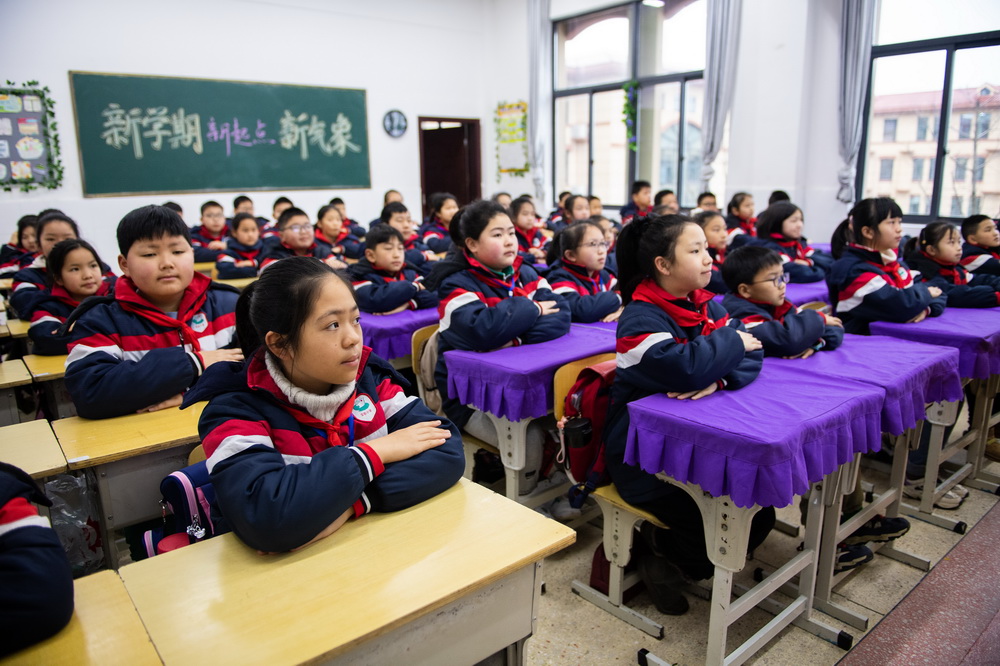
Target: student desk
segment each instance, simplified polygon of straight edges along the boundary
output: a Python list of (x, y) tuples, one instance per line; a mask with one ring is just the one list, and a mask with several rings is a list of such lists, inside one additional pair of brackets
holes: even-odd
[(235, 287), (241, 291), (258, 278), (255, 275), (254, 277), (227, 279), (216, 279), (215, 282)]
[(16, 653), (2, 662), (6, 665), (31, 666), (39, 664), (90, 664), (102, 666), (106, 664), (152, 665), (161, 663), (122, 581), (115, 572), (103, 571), (74, 580), (74, 613), (68, 625), (53, 637)]
[(16, 399), (16, 387), (31, 384), (31, 374), (20, 358), (6, 361), (0, 362), (0, 426), (19, 423), (23, 416), (17, 406)]
[[(790, 623), (847, 648), (853, 638), (811, 618), (823, 505), (822, 496), (826, 477), (854, 459), (856, 454), (877, 450), (880, 445), (880, 420), (885, 391), (877, 386), (849, 380), (835, 382), (775, 365), (765, 365), (755, 382), (737, 391), (721, 391), (697, 401), (681, 401), (657, 394), (629, 403), (630, 424), (624, 460), (681, 488), (695, 500), (704, 515), (708, 556), (715, 566), (707, 654), (707, 664), (741, 663)], [(786, 506), (809, 489), (812, 483), (814, 491), (810, 498), (803, 551), (736, 601), (731, 603), (733, 573), (745, 567), (751, 517), (763, 506)], [(777, 616), (727, 657), (726, 652), (727, 627), (760, 602), (778, 607)], [(798, 596), (786, 607), (767, 600), (768, 596), (798, 573)], [(812, 400), (786, 401), (793, 385), (795, 395), (814, 396)]]
[[(963, 525), (950, 518), (932, 515), (934, 499), (968, 476), (966, 484), (977, 488), (997, 492), (1000, 476), (984, 472), (984, 452), (989, 430), (1000, 418), (992, 416), (993, 402), (1000, 384), (1000, 310), (947, 308), (941, 316), (927, 318), (917, 324), (882, 322), (871, 322), (870, 329), (873, 334), (955, 348), (959, 350), (959, 374), (971, 382), (976, 398), (975, 410), (970, 416), (970, 432), (949, 446), (945, 446), (942, 423), (953, 423), (958, 413), (957, 405), (936, 405), (930, 418), (934, 423), (926, 464), (925, 491), (918, 508), (913, 508), (910, 512), (929, 522), (958, 531), (964, 531)], [(936, 484), (939, 465), (964, 447), (968, 447), (968, 462), (948, 477), (941, 485)]]
[(63, 381), (65, 370), (66, 355), (53, 356), (33, 355), (26, 355), (23, 359), (35, 383), (41, 384), (53, 413), (59, 419), (76, 416), (76, 410)]
[(202, 273), (212, 278), (212, 273), (216, 266), (216, 262), (198, 262), (194, 264), (194, 270), (198, 272)]
[(545, 416), (553, 410), (553, 381), (556, 370), (566, 363), (592, 355), (615, 351), (614, 333), (602, 329), (573, 325), (565, 336), (542, 343), (505, 348), (489, 352), (476, 352), (457, 350), (447, 351), (444, 355), (448, 370), (448, 394), (455, 396), (464, 404), (486, 413), (496, 428), (506, 477), (506, 495), (511, 499), (537, 505), (562, 494), (566, 488), (559, 488), (530, 498), (519, 496), (520, 477), (518, 473), (525, 465), (525, 441), (528, 423), (533, 419)]
[(8, 319), (7, 326), (12, 338), (27, 338), (27, 333), (31, 323), (18, 319)]
[(360, 313), (364, 344), (372, 349), (373, 353), (386, 360), (398, 369), (411, 367), (412, 335), (417, 329), (440, 322), (436, 307), (416, 310), (409, 310), (389, 315), (376, 315), (368, 313)]
[(67, 465), (64, 455), (48, 422), (41, 419), (0, 428), (0, 461), (12, 464), (22, 469), (34, 478), (39, 479), (66, 471)]
[(263, 556), (243, 544), (231, 533), (121, 568), (120, 575), (165, 665), (203, 663), (222, 656), (231, 663), (297, 664), (307, 662), (406, 664), (475, 663), (511, 645), (515, 664), (524, 662), (523, 641), (532, 635), (538, 603), (541, 559), (575, 542), (575, 532), (464, 479), (443, 494), (396, 514), (370, 514), (349, 522), (336, 533), (296, 553)]
[(101, 420), (91, 420), (75, 417), (53, 421), (52, 426), (66, 459), (70, 470), (93, 468), (97, 478), (97, 486), (102, 509), (102, 533), (110, 559), (112, 551), (110, 535), (113, 530), (161, 515), (159, 485), (162, 479), (172, 472), (187, 466), (187, 457), (192, 446), (198, 442), (198, 420), (206, 403), (199, 403), (187, 409), (172, 408), (150, 413), (136, 414)]
[(11, 292), (13, 285), (13, 278), (2, 278), (0, 281), (0, 292)]

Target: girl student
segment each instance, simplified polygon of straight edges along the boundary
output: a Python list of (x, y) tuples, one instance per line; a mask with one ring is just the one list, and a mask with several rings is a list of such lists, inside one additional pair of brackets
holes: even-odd
[(727, 206), (726, 222), (728, 231), (727, 245), (732, 245), (738, 236), (746, 234), (746, 238), (741, 239), (737, 242), (737, 246), (741, 245), (751, 238), (757, 237), (756, 218), (754, 216), (754, 198), (747, 192), (736, 192)]
[(114, 287), (115, 277), (105, 278), (102, 274), (102, 263), (95, 249), (85, 241), (73, 238), (59, 242), (50, 251), (47, 262), (47, 276), (50, 283), (37, 303), (28, 333), (34, 344), (34, 353), (42, 355), (67, 355), (67, 346), (71, 335), (61, 329), (72, 312), (88, 297), (106, 295)]
[(608, 244), (603, 230), (599, 224), (586, 220), (573, 223), (558, 233), (552, 242), (547, 259), (550, 267), (547, 277), (553, 291), (563, 297), (569, 306), (573, 321), (587, 323), (599, 321), (610, 322), (617, 321), (621, 313), (621, 297), (617, 291), (618, 280), (605, 267), (608, 255)]
[(728, 233), (725, 218), (717, 211), (704, 211), (694, 216), (694, 220), (702, 229), (706, 237), (707, 250), (712, 259), (712, 274), (711, 279), (706, 289), (716, 294), (723, 294), (729, 291), (722, 276), (721, 270), (726, 256)]
[(550, 244), (549, 240), (537, 225), (537, 218), (533, 202), (529, 197), (519, 197), (513, 201), (509, 207), (511, 219), (513, 220), (519, 248), (519, 254), (526, 260), (533, 264), (545, 262), (546, 253)]
[(227, 243), (227, 248), (218, 254), (216, 264), (216, 271), (219, 279), (234, 279), (254, 277), (258, 274), (263, 248), (263, 242), (260, 237), (260, 229), (256, 217), (251, 213), (242, 212), (234, 215), (230, 225), (230, 236)]
[[(476, 201), (464, 208), (451, 220), (451, 238), (461, 252), (439, 263), (431, 277), (438, 287), (440, 324), (439, 333), (439, 354), (435, 374), (436, 383), (442, 395), (443, 408), (449, 419), (472, 435), (494, 445), (498, 444), (498, 433), (487, 416), (464, 405), (454, 396), (446, 395), (448, 383), (444, 352), (455, 349), (485, 352), (505, 347), (536, 343), (559, 338), (569, 331), (571, 316), (565, 301), (518, 255), (515, 227), (505, 209), (493, 201)], [(546, 425), (552, 425), (550, 416), (533, 422), (528, 426), (525, 465), (521, 472), (520, 489), (522, 494), (530, 493), (536, 486), (541, 465)]]
[(924, 226), (916, 238), (912, 238), (907, 242), (904, 253), (908, 265), (912, 267), (917, 279), (940, 288), (947, 296), (948, 305), (952, 307), (969, 308), (988, 308), (1000, 305), (1000, 276), (985, 274), (970, 274), (961, 264), (963, 247), (959, 228), (947, 222), (937, 221)]
[(834, 313), (843, 321), (845, 333), (868, 334), (870, 321), (919, 322), (927, 316), (938, 316), (943, 312), (947, 299), (938, 287), (915, 281), (906, 264), (897, 258), (897, 250), (902, 234), (902, 211), (891, 197), (865, 199), (855, 205), (849, 214), (851, 241), (843, 248), (842, 255), (832, 266), (827, 278)]
[(434, 415), (418, 398), (405, 396), (393, 367), (363, 346), (358, 307), (348, 278), (316, 258), (291, 257), (275, 263), (242, 293), (236, 307), (237, 333), (246, 361), (212, 365), (186, 397), (184, 406), (209, 399), (198, 425), (221, 515), (241, 540), (264, 553), (295, 550), (333, 534), (349, 520), (373, 511), (388, 512), (412, 506), (446, 490), (461, 478), (465, 462), (458, 428)]
[(335, 268), (343, 268), (347, 265), (343, 261), (345, 257), (357, 259), (363, 256), (363, 243), (359, 238), (352, 234), (351, 229), (344, 224), (340, 210), (332, 205), (324, 205), (319, 209), (315, 226), (315, 240), (318, 245), (326, 247), (330, 252), (332, 256), (339, 260), (341, 265), (334, 265)]
[[(738, 319), (730, 320), (724, 308), (704, 288), (710, 280), (712, 262), (703, 230), (686, 216), (672, 215), (634, 219), (619, 235), (620, 280), (625, 307), (617, 326), (617, 371), (611, 393), (605, 436), (608, 471), (623, 499), (653, 513), (671, 528), (642, 530), (646, 546), (638, 561), (639, 572), (659, 612), (677, 615), (685, 613), (689, 605), (680, 590), (685, 578), (706, 580), (715, 571), (707, 555), (701, 513), (694, 501), (682, 490), (658, 480), (655, 476), (623, 462), (629, 421), (627, 403), (658, 392), (680, 400), (705, 398), (716, 391), (739, 389), (756, 379), (764, 360), (760, 341), (748, 333)], [(749, 550), (756, 548), (774, 525), (774, 508), (767, 508), (755, 515), (750, 529)]]
[(802, 234), (804, 221), (801, 209), (787, 201), (780, 201), (771, 205), (760, 214), (756, 222), (757, 243), (774, 250), (782, 257), (784, 268), (792, 283), (808, 283), (822, 281), (833, 262), (833, 257), (810, 247)]
[(0, 248), (0, 275), (12, 274), (31, 263), (38, 249), (35, 227), (38, 218), (34, 215), (25, 215), (18, 220), (16, 232), (12, 236), (11, 241)]
[(428, 221), (418, 231), (422, 242), (428, 246), (435, 253), (447, 252), (451, 244), (450, 225), (452, 220), (459, 209), (456, 197), (449, 193), (438, 193), (433, 196), (431, 202), (431, 213)]

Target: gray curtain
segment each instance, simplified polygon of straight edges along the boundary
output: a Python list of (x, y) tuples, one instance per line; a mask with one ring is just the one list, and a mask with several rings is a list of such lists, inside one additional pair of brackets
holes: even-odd
[(737, 55), (738, 51), (742, 0), (708, 0), (707, 21), (707, 50), (705, 74), (705, 100), (702, 125), (703, 155), (702, 175), (703, 189), (707, 190), (715, 171), (712, 165), (721, 149), (727, 115), (731, 108), (737, 73)]
[(529, 78), (528, 131), (529, 159), (534, 187), (536, 205), (541, 212), (550, 206), (553, 199), (549, 194), (551, 175), (546, 169), (547, 159), (551, 154), (552, 138), (552, 26), (550, 18), (550, 0), (528, 0)]
[(855, 197), (855, 180), (858, 156), (861, 149), (864, 107), (865, 99), (869, 83), (870, 59), (875, 19), (875, 0), (843, 0), (840, 34), (841, 52), (841, 62), (839, 88), (839, 152), (843, 162), (837, 176), (840, 186), (837, 199), (847, 204), (853, 202)]

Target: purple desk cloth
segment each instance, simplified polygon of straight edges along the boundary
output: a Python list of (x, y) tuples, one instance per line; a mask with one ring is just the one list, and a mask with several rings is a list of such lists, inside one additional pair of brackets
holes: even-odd
[(617, 326), (617, 321), (615, 322), (604, 322), (582, 323), (575, 323), (571, 326), (586, 328), (592, 328), (611, 332), (613, 335), (616, 334)]
[(871, 322), (870, 329), (873, 334), (959, 349), (959, 372), (962, 378), (985, 379), (994, 374), (1000, 374), (1000, 308), (977, 309), (947, 308), (940, 317), (929, 317), (917, 324), (881, 322)]
[(798, 306), (809, 302), (818, 301), (829, 303), (829, 293), (827, 283), (823, 280), (818, 282), (808, 283), (790, 283), (786, 285), (786, 299)]
[(462, 403), (514, 421), (545, 416), (551, 410), (553, 402), (553, 380), (556, 370), (566, 363), (600, 353), (614, 352), (616, 343), (615, 333), (595, 328), (585, 328), (574, 324), (564, 337), (542, 343), (507, 348), (483, 353), (458, 350), (444, 352), (448, 371), (448, 390), (450, 395), (456, 396)]
[(823, 242), (816, 243), (810, 242), (809, 245), (815, 250), (819, 250), (827, 253), (831, 252), (831, 243), (821, 243)]
[(361, 324), (364, 344), (372, 349), (375, 354), (386, 360), (390, 360), (410, 355), (412, 350), (411, 336), (417, 329), (440, 322), (436, 307), (418, 310), (409, 310), (390, 315), (375, 315), (368, 313), (361, 313)]
[(663, 472), (682, 483), (694, 483), (713, 496), (729, 495), (737, 506), (786, 506), (824, 476), (851, 460), (855, 453), (877, 451), (880, 447), (880, 414), (886, 391), (874, 385), (848, 380), (830, 382), (828, 378), (802, 373), (780, 365), (765, 365), (755, 382), (737, 391), (720, 391), (697, 401), (680, 401), (659, 393), (628, 404), (630, 423), (624, 459), (650, 473)]
[(867, 336), (847, 334), (841, 347), (831, 351), (820, 351), (806, 359), (765, 358), (765, 367), (773, 365), (784, 367), (790, 370), (822, 376), (834, 381), (842, 379), (854, 380), (883, 388), (887, 392), (881, 414), (882, 432), (899, 435), (925, 418), (925, 404), (931, 402), (959, 400), (962, 396), (962, 385), (959, 373), (959, 352), (955, 349), (918, 343), (882, 336)]

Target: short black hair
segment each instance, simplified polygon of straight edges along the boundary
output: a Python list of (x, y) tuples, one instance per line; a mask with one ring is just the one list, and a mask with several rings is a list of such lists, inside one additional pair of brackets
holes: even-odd
[(76, 222), (65, 214), (56, 209), (48, 209), (48, 212), (44, 211), (41, 213), (35, 223), (36, 237), (36, 242), (40, 244), (45, 227), (52, 222), (65, 222), (72, 228), (75, 237), (79, 238), (80, 234), (78, 226)]
[(651, 189), (651, 185), (649, 181), (639, 180), (632, 183), (631, 194), (633, 196), (639, 193), (642, 189), (646, 188)]
[(659, 206), (663, 200), (665, 198), (669, 195), (674, 195), (676, 196), (674, 191), (669, 189), (664, 189), (659, 191), (655, 194), (653, 202), (654, 206)]
[(167, 236), (182, 236), (190, 245), (191, 241), (190, 230), (176, 212), (163, 206), (153, 205), (148, 205), (133, 210), (124, 216), (117, 227), (117, 237), (120, 253), (125, 256), (134, 243), (141, 241), (158, 239)]
[(706, 191), (699, 194), (697, 198), (697, 206), (701, 206), (703, 200), (709, 197), (716, 199), (716, 196), (711, 191)]
[(200, 208), (200, 213), (203, 217), (207, 208), (216, 207), (222, 209), (222, 205), (217, 202), (213, 200), (210, 200), (203, 203)]
[(247, 202), (253, 203), (249, 196), (244, 195), (240, 195), (234, 198), (233, 203), (234, 210), (239, 207), (242, 203)]
[(103, 273), (103, 264), (96, 250), (87, 241), (77, 238), (62, 240), (53, 246), (46, 260), (46, 275), (47, 283), (51, 286), (55, 284), (57, 279), (61, 279), (61, 274), (67, 258), (72, 251), (78, 249), (84, 249), (89, 251), (93, 256), (97, 264), (102, 267)]
[(163, 204), (163, 206), (172, 210), (178, 213), (182, 213), (182, 207), (177, 203), (172, 201), (168, 201)]
[(280, 204), (286, 203), (292, 205), (294, 205), (292, 201), (287, 197), (283, 196), (279, 196), (272, 205), (272, 209)]
[(722, 277), (728, 289), (736, 293), (740, 284), (752, 284), (756, 275), (763, 269), (783, 263), (780, 255), (773, 250), (763, 246), (753, 245), (745, 245), (727, 254), (725, 261), (722, 265)]
[(716, 217), (725, 217), (720, 211), (701, 211), (694, 216), (693, 218), (696, 223), (704, 229), (711, 220)]
[(234, 231), (238, 230), (241, 222), (247, 219), (250, 219), (254, 221), (255, 226), (257, 226), (257, 221), (255, 216), (251, 213), (241, 212), (234, 215), (230, 224), (230, 228)]
[(278, 231), (283, 231), (289, 219), (296, 216), (305, 216), (308, 220), (308, 215), (302, 210), (293, 206), (283, 211), (279, 217), (277, 223), (277, 227)]
[(988, 215), (973, 215), (964, 219), (961, 225), (962, 240), (966, 241), (969, 236), (976, 234), (980, 225), (983, 221), (992, 221), (996, 224)]
[(401, 213), (407, 213), (408, 211), (407, 207), (400, 202), (392, 202), (385, 205), (380, 214), (380, 221), (383, 223), (388, 224), (394, 214)]
[(784, 201), (790, 201), (791, 199), (788, 193), (782, 190), (774, 190), (769, 197), (768, 204), (770, 206), (777, 202)]
[(339, 197), (335, 197), (330, 200), (330, 205), (342, 205), (345, 203), (343, 199)]
[(365, 238), (365, 244), (367, 249), (374, 249), (380, 244), (389, 242), (393, 239), (397, 239), (400, 243), (405, 246), (405, 241), (399, 231), (388, 224), (378, 224), (372, 226)]

